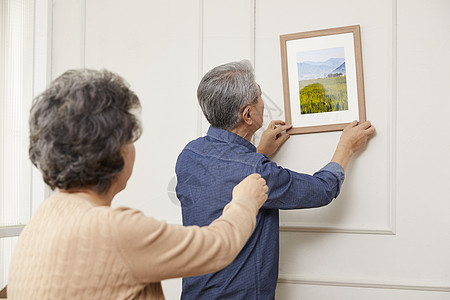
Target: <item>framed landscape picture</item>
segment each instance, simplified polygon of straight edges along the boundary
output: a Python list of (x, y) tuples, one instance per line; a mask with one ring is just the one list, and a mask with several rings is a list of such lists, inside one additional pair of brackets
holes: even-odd
[(313, 31), (283, 35), (280, 36), (282, 68), (285, 115), (287, 124), (292, 124), (293, 128), (289, 130), (289, 134), (294, 134), (342, 130), (348, 124), (355, 120), (361, 122), (366, 121), (361, 46), (360, 31), (359, 25), (351, 26)]

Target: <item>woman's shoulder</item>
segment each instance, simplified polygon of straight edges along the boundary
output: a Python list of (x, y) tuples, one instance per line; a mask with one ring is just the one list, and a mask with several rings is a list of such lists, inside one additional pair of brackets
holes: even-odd
[(159, 221), (152, 217), (145, 215), (142, 211), (133, 208), (122, 206), (118, 207), (114, 207), (109, 210), (110, 221), (112, 226), (118, 226), (122, 228), (130, 226), (132, 227), (137, 226), (142, 228), (149, 227), (158, 227), (166, 223), (162, 221)]

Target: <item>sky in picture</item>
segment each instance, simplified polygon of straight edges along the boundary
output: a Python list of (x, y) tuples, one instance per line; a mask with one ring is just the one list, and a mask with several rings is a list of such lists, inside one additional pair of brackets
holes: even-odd
[(332, 48), (322, 49), (304, 52), (297, 52), (297, 62), (300, 63), (311, 61), (312, 62), (323, 62), (331, 58), (345, 58), (344, 47), (338, 47), (336, 48)]

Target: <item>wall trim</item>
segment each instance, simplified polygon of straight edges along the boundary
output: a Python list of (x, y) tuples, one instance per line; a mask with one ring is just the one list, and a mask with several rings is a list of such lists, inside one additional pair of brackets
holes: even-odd
[(256, 1), (258, 0), (250, 0), (250, 4), (252, 8), (251, 21), (251, 26), (250, 24), (251, 30), (251, 47), (250, 51), (252, 56), (250, 59), (253, 65), (256, 74), (256, 8)]
[(81, 3), (81, 31), (81, 40), (80, 59), (82, 64), (81, 68), (85, 68), (86, 66), (86, 42), (87, 26), (86, 22), (87, 20), (86, 16), (87, 12), (87, 7), (86, 0), (83, 0), (79, 3)]
[(13, 237), (19, 236), (23, 229), (24, 229), (25, 225), (18, 225), (16, 226), (4, 226), (0, 227), (0, 238)]
[(392, 67), (391, 79), (392, 85), (391, 98), (392, 100), (390, 114), (389, 116), (391, 121), (390, 132), (390, 142), (391, 144), (389, 156), (390, 162), (389, 183), (391, 184), (390, 189), (390, 205), (391, 203), (390, 212), (391, 213), (390, 220), (390, 227), (395, 234), (396, 230), (396, 217), (397, 189), (397, 122), (398, 124), (397, 115), (397, 104), (398, 100), (397, 89), (397, 78), (398, 60), (397, 56), (398, 46), (398, 39), (397, 35), (398, 29), (397, 25), (398, 21), (397, 4), (397, 0), (392, 0), (392, 61), (391, 59)]
[(288, 274), (280, 274), (278, 281), (278, 284), (292, 284), (307, 285), (330, 286), (344, 287), (361, 288), (386, 289), (407, 290), (423, 291), (444, 292), (450, 292), (450, 286), (444, 286), (429, 284), (416, 284), (396, 282), (374, 282), (354, 280), (341, 280), (324, 280), (310, 279), (299, 276)]
[(288, 225), (282, 226), (280, 224), (280, 232), (299, 232), (322, 233), (336, 233), (357, 234), (361, 234), (384, 235), (395, 235), (395, 231), (390, 227), (383, 229), (379, 229), (373, 228), (375, 229), (366, 228), (368, 229), (348, 228), (336, 226), (326, 226), (322, 227), (314, 226), (309, 226), (305, 225), (297, 226)]
[[(204, 41), (204, 0), (199, 0), (198, 5), (199, 12), (198, 29), (198, 83), (203, 76), (203, 67)], [(203, 113), (199, 105), (197, 107), (197, 129), (198, 127), (197, 135), (202, 136), (204, 131), (206, 132), (207, 127), (203, 125)]]
[[(48, 84), (51, 80), (52, 76), (51, 72), (52, 68), (51, 64), (52, 44), (52, 24), (53, 16), (52, 12), (53, 4), (53, 0), (37, 0), (35, 3), (34, 53), (34, 67), (33, 90), (33, 98), (44, 91)], [(50, 189), (43, 181), (41, 172), (30, 163), (31, 173), (31, 197), (30, 216), (32, 216), (39, 206), (50, 194)]]

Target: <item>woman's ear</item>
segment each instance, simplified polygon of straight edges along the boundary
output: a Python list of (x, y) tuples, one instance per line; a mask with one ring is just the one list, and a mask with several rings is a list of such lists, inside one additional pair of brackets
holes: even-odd
[(252, 125), (253, 121), (251, 117), (251, 106), (249, 105), (245, 107), (242, 113), (242, 118), (245, 124), (250, 125)]

